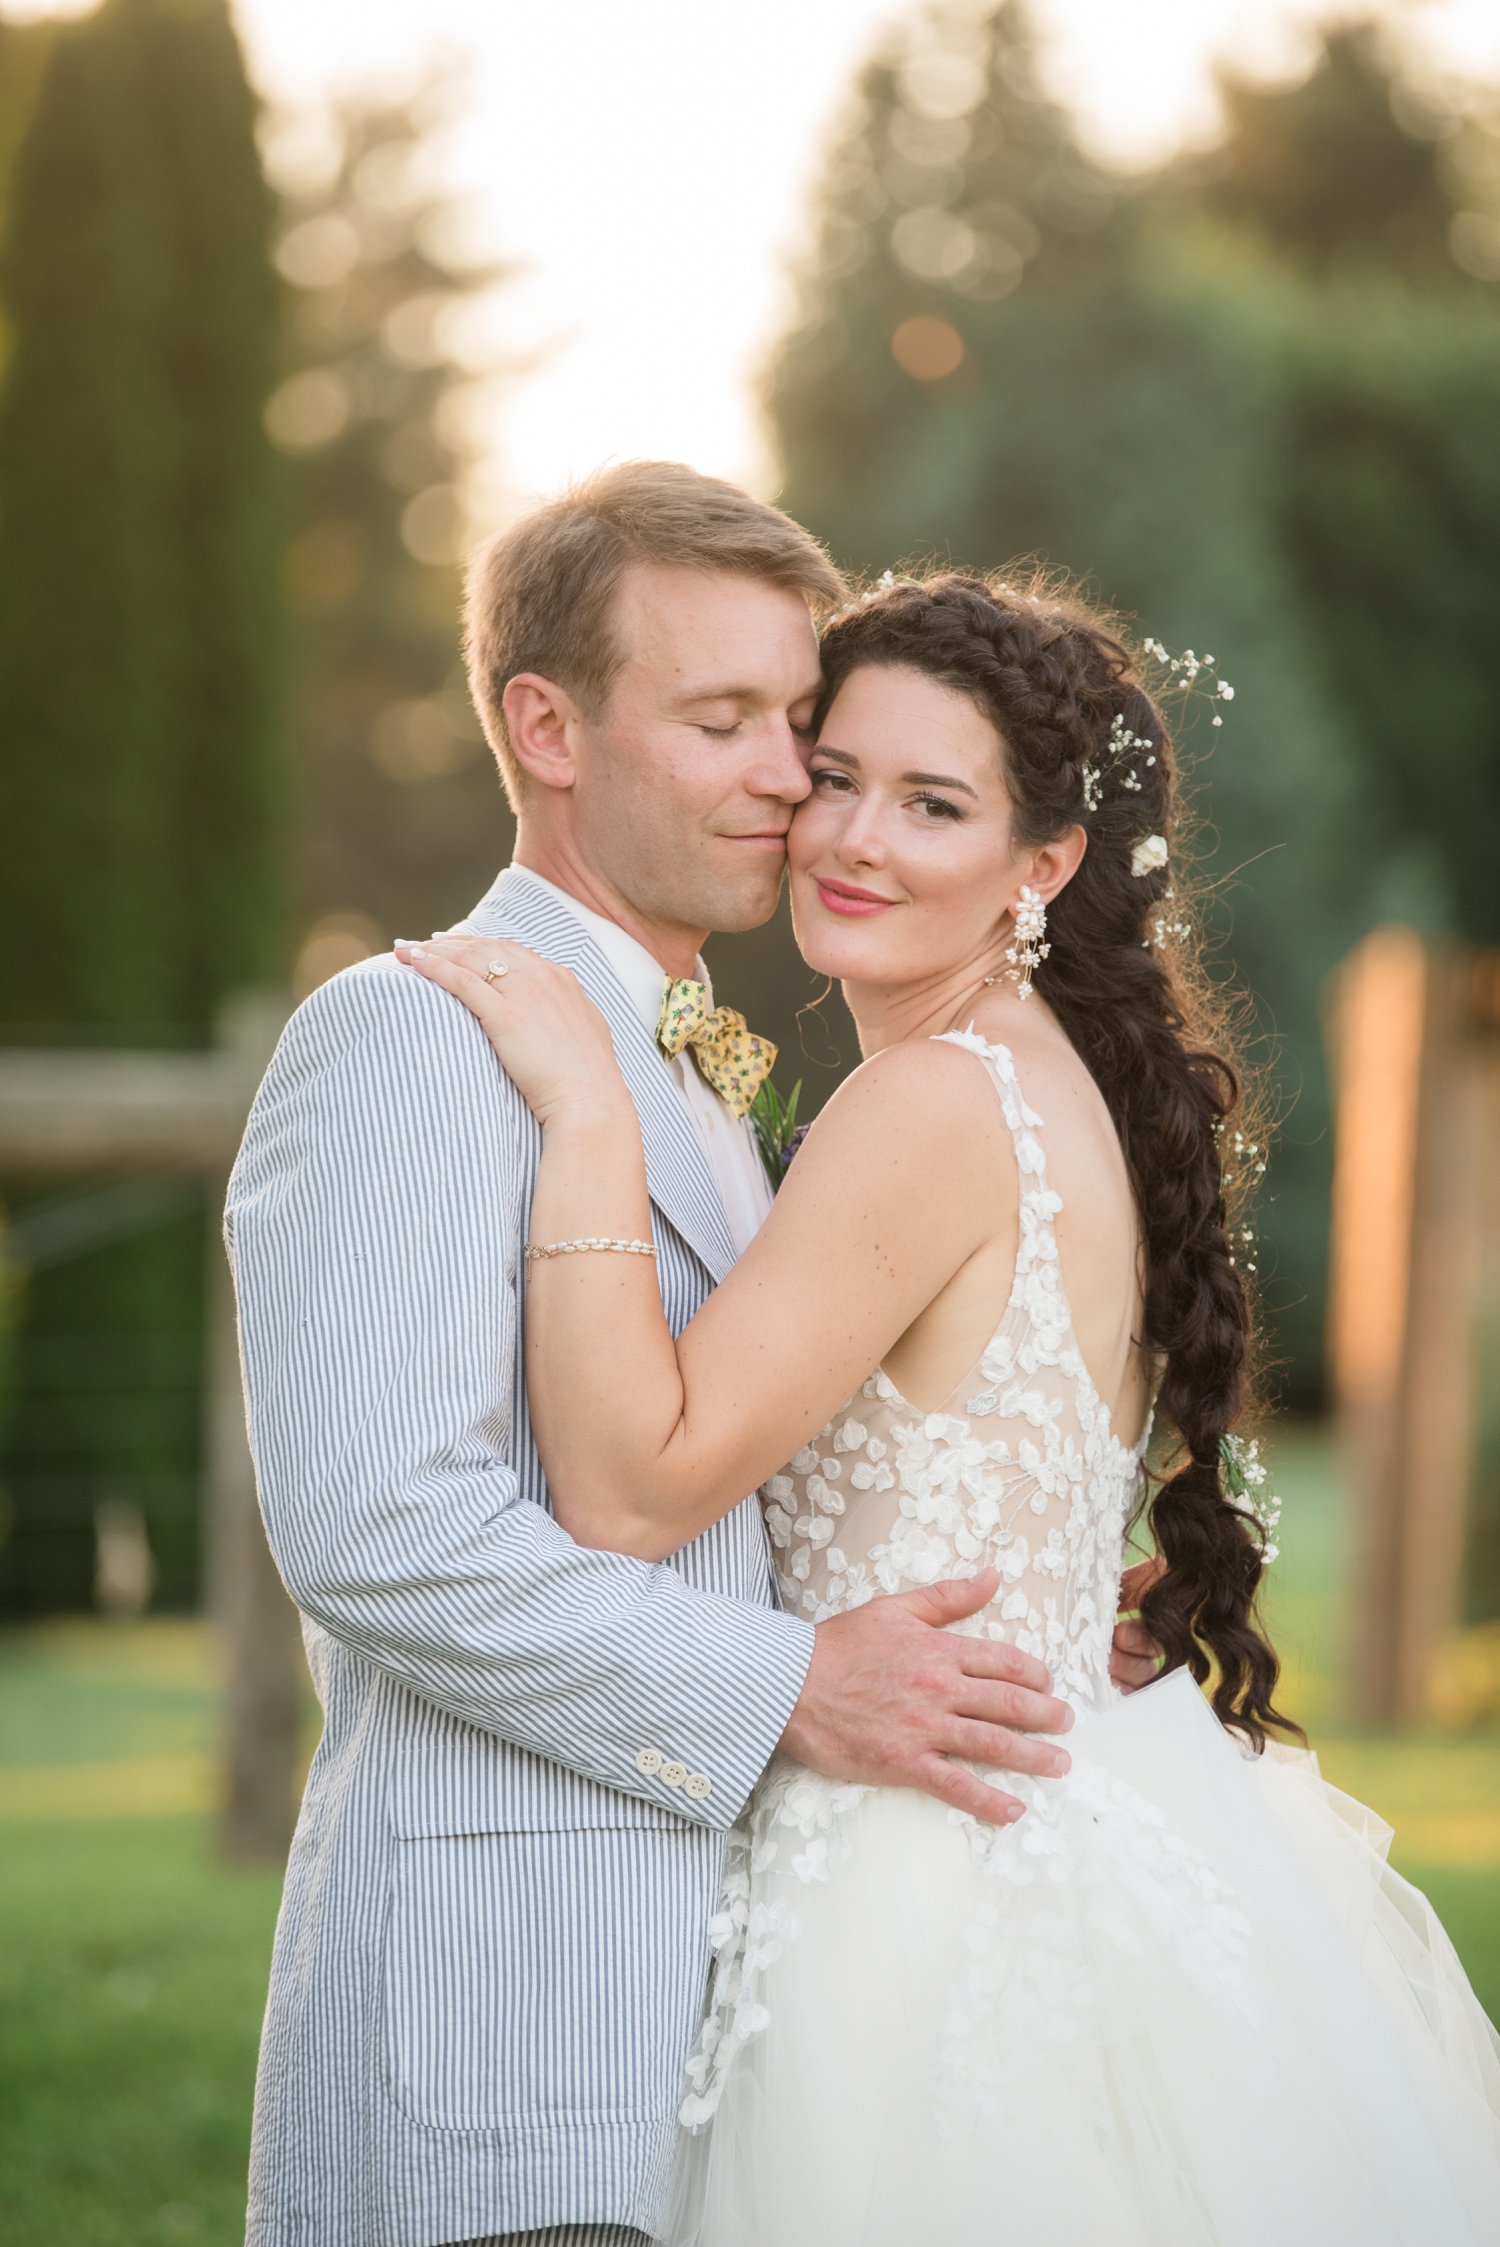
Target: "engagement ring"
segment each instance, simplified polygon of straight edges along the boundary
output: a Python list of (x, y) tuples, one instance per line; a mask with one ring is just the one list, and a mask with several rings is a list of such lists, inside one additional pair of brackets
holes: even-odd
[(508, 965), (501, 961), (492, 961), (483, 979), (486, 984), (499, 977), (506, 975), (509, 971)]

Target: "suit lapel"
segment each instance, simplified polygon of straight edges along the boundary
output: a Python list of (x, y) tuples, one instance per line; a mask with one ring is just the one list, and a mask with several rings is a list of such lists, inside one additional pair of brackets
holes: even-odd
[(650, 1195), (654, 1204), (705, 1264), (717, 1284), (736, 1261), (719, 1193), (700, 1142), (662, 1056), (606, 960), (582, 924), (562, 905), (531, 881), (502, 875), (462, 926), (478, 934), (514, 940), (571, 969), (608, 1019), (619, 1064), (640, 1118)]

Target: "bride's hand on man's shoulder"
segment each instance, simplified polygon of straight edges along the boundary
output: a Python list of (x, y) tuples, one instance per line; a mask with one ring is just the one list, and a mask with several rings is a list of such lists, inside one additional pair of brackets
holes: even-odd
[(535, 1114), (546, 1124), (603, 1106), (611, 1109), (629, 1099), (616, 1063), (608, 1022), (570, 970), (517, 943), (455, 934), (422, 941), (397, 940), (394, 950), (402, 963), (449, 992), (478, 1019), (502, 1063)]

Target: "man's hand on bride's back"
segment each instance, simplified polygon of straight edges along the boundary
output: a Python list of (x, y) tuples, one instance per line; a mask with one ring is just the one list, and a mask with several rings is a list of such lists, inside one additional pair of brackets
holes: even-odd
[(446, 935), (417, 944), (398, 939), (394, 950), (401, 961), (451, 993), (476, 1016), (504, 1066), (535, 1115), (545, 1125), (563, 1112), (602, 1101), (629, 1101), (617, 1066), (607, 1020), (570, 971), (519, 944), (501, 940)]
[(1163, 1650), (1137, 1614), (1140, 1601), (1165, 1571), (1166, 1563), (1157, 1555), (1124, 1570), (1119, 1595), (1119, 1616), (1113, 1634), (1110, 1665), (1111, 1681), (1127, 1696), (1160, 1676)]
[(917, 1788), (990, 1824), (1007, 1825), (1025, 1813), (1022, 1802), (964, 1768), (965, 1761), (1029, 1775), (1059, 1776), (1070, 1767), (1067, 1751), (1043, 1735), (1064, 1733), (1073, 1723), (1072, 1709), (1051, 1695), (1051, 1677), (1041, 1662), (1002, 1642), (957, 1634), (942, 1628), (975, 1613), (992, 1599), (999, 1579), (990, 1570), (969, 1582), (945, 1582), (914, 1592), (878, 1599), (817, 1626), (812, 1663), (780, 1745), (792, 1757), (825, 1776), (858, 1783)]

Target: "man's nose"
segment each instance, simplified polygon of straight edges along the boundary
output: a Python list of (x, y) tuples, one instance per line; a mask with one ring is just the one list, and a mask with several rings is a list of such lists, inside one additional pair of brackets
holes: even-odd
[(749, 792), (757, 796), (767, 796), (795, 804), (805, 799), (810, 792), (810, 784), (801, 744), (785, 712), (773, 714), (757, 733), (755, 746), (757, 753), (746, 776), (745, 784)]

